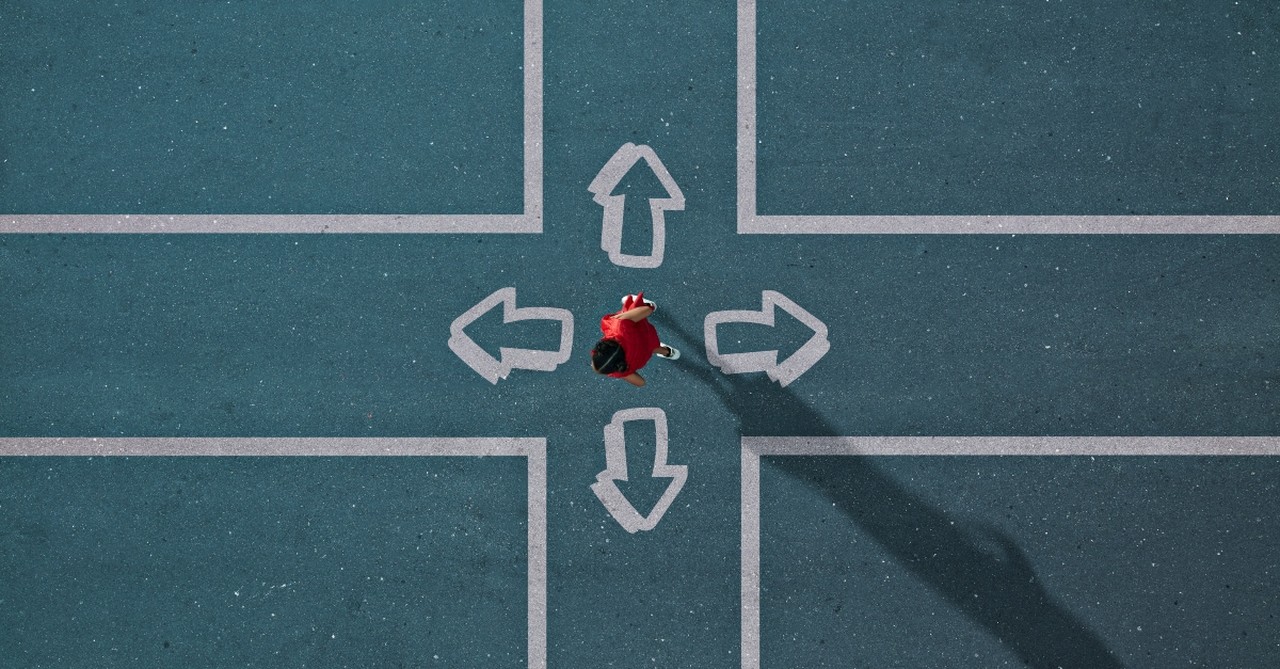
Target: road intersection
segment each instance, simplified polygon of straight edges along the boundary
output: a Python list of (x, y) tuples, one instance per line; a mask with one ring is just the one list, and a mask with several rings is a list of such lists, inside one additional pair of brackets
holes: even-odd
[[(0, 446), (3, 458), (5, 566), (36, 584), (69, 577), (67, 601), (101, 599), (102, 611), (66, 610), (12, 580), (0, 592), (12, 637), (0, 649), (30, 665), (88, 666), (103, 657), (97, 638), (158, 666), (168, 652), (290, 666), (296, 657), (369, 657), (421, 666), (825, 666), (955, 666), (975, 654), (984, 666), (1161, 666), (1187, 658), (1212, 666), (1249, 666), (1275, 658), (1274, 522), (1265, 513), (1280, 453), (1275, 370), (1280, 194), (1262, 184), (1247, 213), (1203, 214), (1204, 202), (1158, 211), (1033, 212), (1027, 215), (785, 213), (756, 189), (808, 164), (804, 147), (768, 145), (765, 127), (825, 124), (821, 110), (782, 107), (765, 85), (791, 47), (772, 4), (742, 0), (733, 11), (694, 4), (628, 4), (616, 17), (524, 2), (520, 90), (512, 92), (511, 146), (521, 146), (524, 212), (288, 213), (221, 212), (123, 211), (29, 210), (16, 155), (0, 188), (0, 266), (4, 380)], [(663, 305), (654, 323), (687, 357), (657, 370), (642, 391), (595, 377), (584, 363), (595, 319), (641, 288)], [(372, 537), (362, 576), (427, 577), (385, 593), (309, 559), (326, 548), (318, 537), (270, 529), (293, 508), (327, 508), (350, 495), (353, 508), (421, 498), (423, 520), (352, 520)], [(433, 604), (484, 593), (520, 593), (518, 636), (494, 621), (509, 605), (428, 618), (417, 591)], [(286, 506), (238, 495), (231, 469), (278, 471)], [(297, 556), (294, 576), (248, 603), (240, 596), (249, 575), (273, 573), (280, 555)], [(234, 653), (203, 632), (209, 601), (244, 635)], [(127, 501), (105, 501), (103, 516), (87, 512), (75, 490), (109, 488), (113, 472)], [(259, 540), (208, 545), (203, 535), (228, 517)], [(449, 463), (452, 485), (396, 476), (382, 454), (407, 471)], [(201, 501), (161, 505), (174, 481), (209, 481)], [(172, 533), (173, 542), (112, 524), (129, 513)], [(70, 615), (104, 630), (92, 639), (54, 634)], [(116, 582), (120, 573), (180, 592), (174, 601)], [(146, 547), (130, 567), (115, 543), (88, 548), (115, 528), (118, 542)], [(111, 623), (112, 609), (162, 607), (172, 621), (139, 615)], [(381, 557), (426, 551), (430, 567), (382, 564)], [(504, 538), (479, 559), (466, 527)], [(788, 185), (815, 198), (843, 183), (836, 178)], [(1172, 179), (1211, 174), (1211, 166), (1164, 165)], [(526, 460), (492, 484), (489, 460)], [(176, 569), (195, 548), (208, 551), (203, 568)], [(853, 27), (862, 20), (833, 5), (834, 21)], [(462, 543), (434, 546), (422, 538), (433, 531)], [(168, 476), (120, 476), (120, 465)], [(1114, 9), (1120, 23), (1143, 17)]]

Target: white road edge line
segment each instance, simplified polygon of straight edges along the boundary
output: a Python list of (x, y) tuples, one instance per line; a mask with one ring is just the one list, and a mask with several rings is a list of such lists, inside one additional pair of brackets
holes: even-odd
[(920, 216), (847, 216), (761, 215), (757, 213), (757, 27), (756, 18), (757, 0), (738, 0), (737, 33), (737, 226), (738, 234), (1280, 234), (1280, 216), (1147, 215), (1095, 216), (1052, 215), (1048, 216), (992, 216), (970, 215)]
[(542, 233), (543, 227), (543, 0), (524, 0), (523, 7), (523, 118), (523, 214), (370, 214), (352, 215), (330, 214), (225, 214), (0, 214), (0, 233), (59, 233), (63, 234), (142, 233), (279, 233), (296, 234), (391, 233), (408, 234), (431, 233)]
[(527, 666), (531, 669), (547, 669), (547, 447), (545, 438), (151, 438), (0, 438), (0, 457), (49, 456), (380, 456), (408, 457), (431, 456), (457, 456), (478, 457), (501, 456), (525, 457), (527, 461), (527, 582), (528, 598)]
[(867, 456), (1251, 456), (1280, 456), (1280, 437), (1104, 437), (741, 437), (741, 669), (761, 669), (760, 634), (760, 511), (761, 501), (760, 462), (762, 456), (806, 456), (820, 455)]

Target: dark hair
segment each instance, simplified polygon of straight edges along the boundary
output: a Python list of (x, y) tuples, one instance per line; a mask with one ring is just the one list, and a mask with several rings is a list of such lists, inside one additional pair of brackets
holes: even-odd
[(595, 371), (602, 374), (608, 374), (625, 371), (627, 368), (624, 350), (616, 340), (606, 338), (600, 340), (592, 350), (592, 366)]

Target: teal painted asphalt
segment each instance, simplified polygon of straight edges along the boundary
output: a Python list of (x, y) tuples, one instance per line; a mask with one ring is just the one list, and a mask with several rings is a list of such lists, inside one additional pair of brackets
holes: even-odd
[[(546, 3), (544, 19), (544, 233), (537, 235), (0, 235), (0, 437), (546, 437), (548, 450), (547, 667), (740, 667), (741, 435), (1279, 435), (1280, 243), (1275, 235), (977, 235), (781, 236), (736, 234), (736, 17), (731, 2)], [(525, 470), (505, 459), (0, 458), (0, 653), (17, 667), (190, 666), (525, 666), (527, 576)], [(136, 2), (57, 18), (34, 2), (0, 7), (0, 222), (6, 214), (519, 213), (521, 202), (521, 3), (327, 5), (278, 10)], [(761, 666), (1260, 667), (1280, 658), (1275, 457), (765, 457), (762, 478)], [(1269, 3), (1105, 7), (875, 7), (849, 2), (760, 5), (759, 212), (767, 214), (1275, 214), (1280, 22)], [(705, 360), (702, 321), (711, 311), (759, 309), (761, 290), (779, 290), (827, 324), (832, 351), (790, 386), (720, 373)], [(601, 211), (586, 186), (626, 141), (651, 145), (686, 195), (686, 210), (668, 212), (666, 260), (655, 270), (616, 268), (600, 248)], [(689, 465), (689, 481), (654, 531), (626, 534), (589, 489), (605, 466), (602, 429), (618, 409), (660, 407), (670, 423), (670, 463)], [(571, 359), (552, 373), (519, 370), (492, 386), (447, 348), (451, 321), (498, 288), (517, 287), (519, 305), (568, 308), (575, 326)], [(593, 375), (586, 364), (599, 317), (636, 289), (660, 303), (654, 325), (685, 357), (649, 363), (643, 390)], [(492, 313), (467, 329), (482, 347), (554, 347), (558, 333), (544, 322), (505, 325)], [(804, 326), (783, 319), (775, 330), (736, 324), (720, 333), (721, 352), (798, 348)], [(639, 508), (659, 499), (666, 482), (644, 480), (654, 438), (640, 429), (629, 443), (630, 497)], [(643, 253), (650, 176), (631, 173), (624, 252)]]

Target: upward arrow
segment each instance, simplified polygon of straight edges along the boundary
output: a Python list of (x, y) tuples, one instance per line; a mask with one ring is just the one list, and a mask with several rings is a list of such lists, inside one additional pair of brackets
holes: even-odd
[[(603, 219), (601, 245), (613, 263), (620, 266), (636, 268), (655, 268), (661, 265), (664, 256), (665, 238), (665, 210), (683, 210), (685, 206), (684, 195), (654, 151), (646, 145), (638, 145), (628, 142), (618, 149), (601, 170), (589, 186), (589, 191), (595, 195), (594, 200), (603, 207)], [(625, 194), (614, 195), (614, 191), (628, 171), (642, 159), (661, 183), (666, 192), (666, 197), (649, 198), (653, 237), (651, 254), (646, 256), (640, 255), (624, 254), (621, 249), (625, 214)]]

